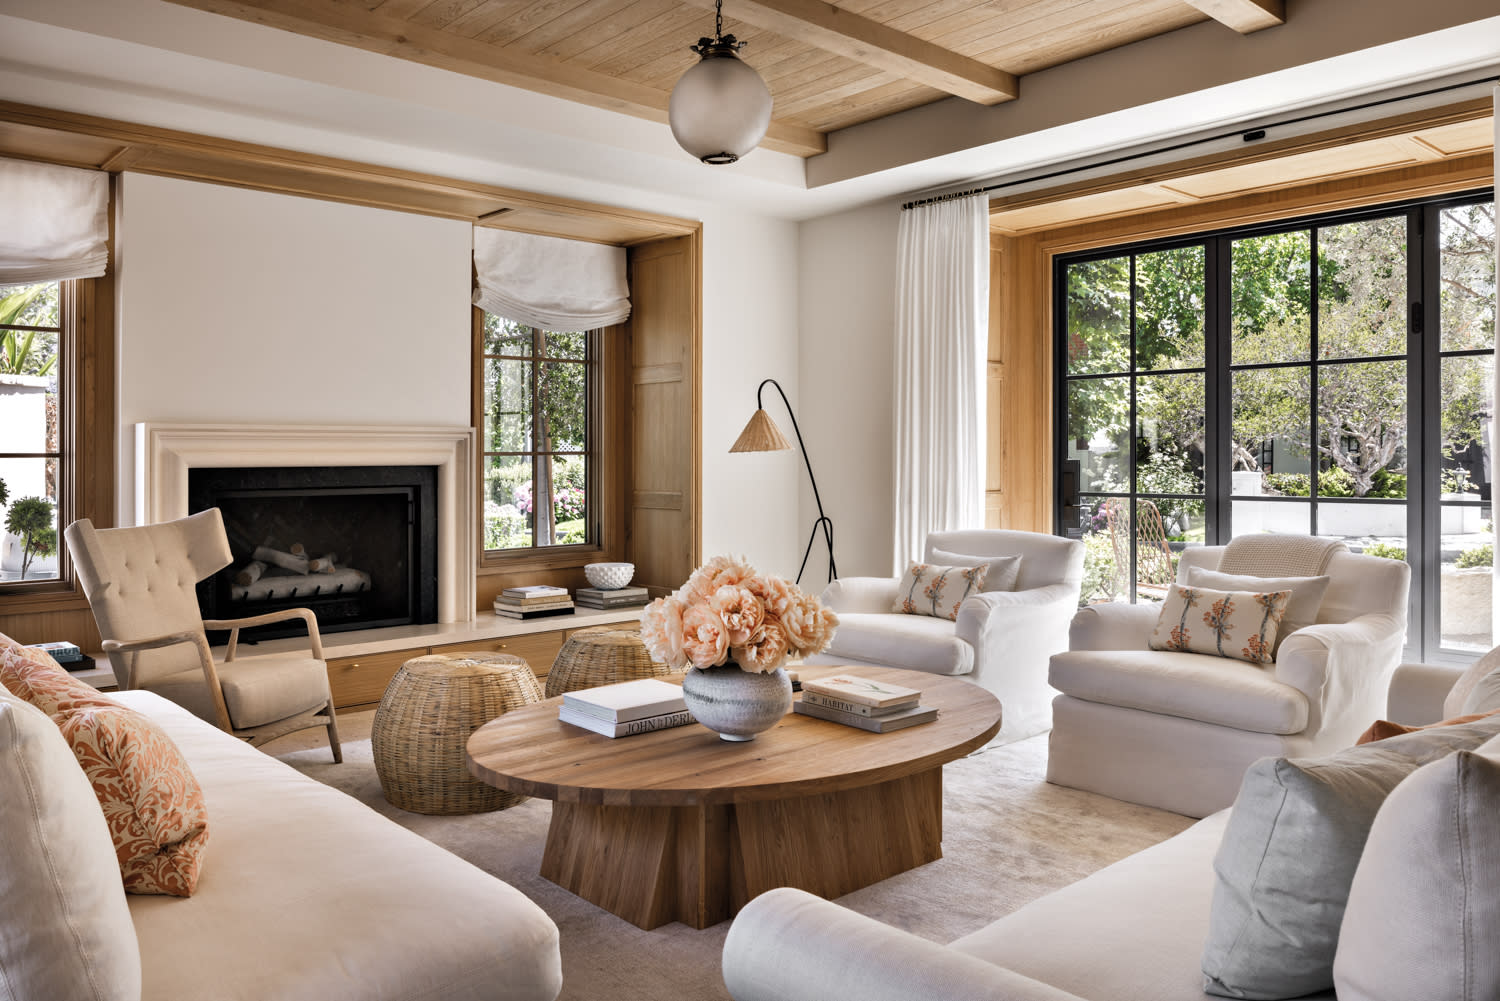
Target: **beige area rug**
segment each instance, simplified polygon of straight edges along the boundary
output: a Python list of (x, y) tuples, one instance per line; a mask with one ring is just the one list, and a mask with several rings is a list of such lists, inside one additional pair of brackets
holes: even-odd
[[(943, 859), (840, 898), (840, 903), (889, 924), (944, 944), (975, 930), (1035, 899), (1180, 831), (1193, 822), (1185, 817), (1045, 784), (1046, 735), (976, 753), (946, 767)], [(308, 775), (348, 793), (384, 815), (519, 889), (544, 909), (560, 927), (564, 980), (561, 998), (595, 1001), (652, 1001), (672, 997), (709, 1001), (728, 998), (718, 969), (729, 922), (700, 931), (675, 922), (647, 933), (546, 881), (538, 873), (551, 804), (534, 799), (504, 811), (465, 817), (427, 817), (398, 810), (383, 799), (371, 757), (368, 736), (373, 712), (340, 717), (346, 763), (333, 766), (326, 747), (287, 751), (297, 737), (269, 746), (270, 751)]]

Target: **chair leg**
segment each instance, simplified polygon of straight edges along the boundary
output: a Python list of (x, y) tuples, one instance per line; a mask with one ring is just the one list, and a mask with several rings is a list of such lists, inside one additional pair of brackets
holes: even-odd
[(326, 709), (328, 716), (328, 722), (326, 727), (329, 741), (335, 763), (342, 763), (343, 759), (340, 741), (338, 735), (334, 705), (330, 699)]

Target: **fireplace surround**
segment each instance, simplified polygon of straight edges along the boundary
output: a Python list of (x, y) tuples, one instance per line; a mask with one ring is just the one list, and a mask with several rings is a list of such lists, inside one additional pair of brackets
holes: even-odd
[(431, 466), (436, 470), (436, 616), (439, 623), (468, 622), (475, 617), (476, 496), (474, 435), (471, 428), (440, 426), (411, 427), (161, 423), (147, 422), (135, 424), (135, 522), (146, 525), (189, 515), (189, 471), (194, 468), (388, 466)]

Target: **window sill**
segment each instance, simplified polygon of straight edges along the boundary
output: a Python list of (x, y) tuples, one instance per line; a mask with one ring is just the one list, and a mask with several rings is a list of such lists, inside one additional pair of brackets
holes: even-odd
[(0, 587), (0, 614), (23, 614), (72, 611), (87, 611), (91, 608), (87, 599), (78, 588), (66, 582), (53, 582), (49, 584), (8, 585)]
[(488, 553), (481, 555), (476, 572), (480, 576), (544, 570), (580, 569), (590, 563), (605, 561), (608, 557), (603, 548), (596, 546), (588, 546), (537, 552), (522, 550), (507, 554)]

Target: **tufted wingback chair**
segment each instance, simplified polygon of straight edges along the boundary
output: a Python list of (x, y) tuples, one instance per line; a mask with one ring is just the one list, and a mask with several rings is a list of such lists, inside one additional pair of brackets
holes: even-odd
[[(255, 745), (300, 729), (326, 727), (335, 762), (342, 758), (317, 621), (309, 609), (290, 609), (244, 619), (203, 621), (196, 596), (196, 583), (230, 564), (231, 554), (219, 509), (215, 508), (173, 522), (131, 528), (97, 529), (85, 518), (66, 527), (65, 538), (121, 689), (150, 689)], [(239, 629), (289, 619), (303, 619), (309, 634), (310, 656), (295, 653), (235, 659)], [(224, 661), (216, 663), (204, 630), (230, 630)]]

